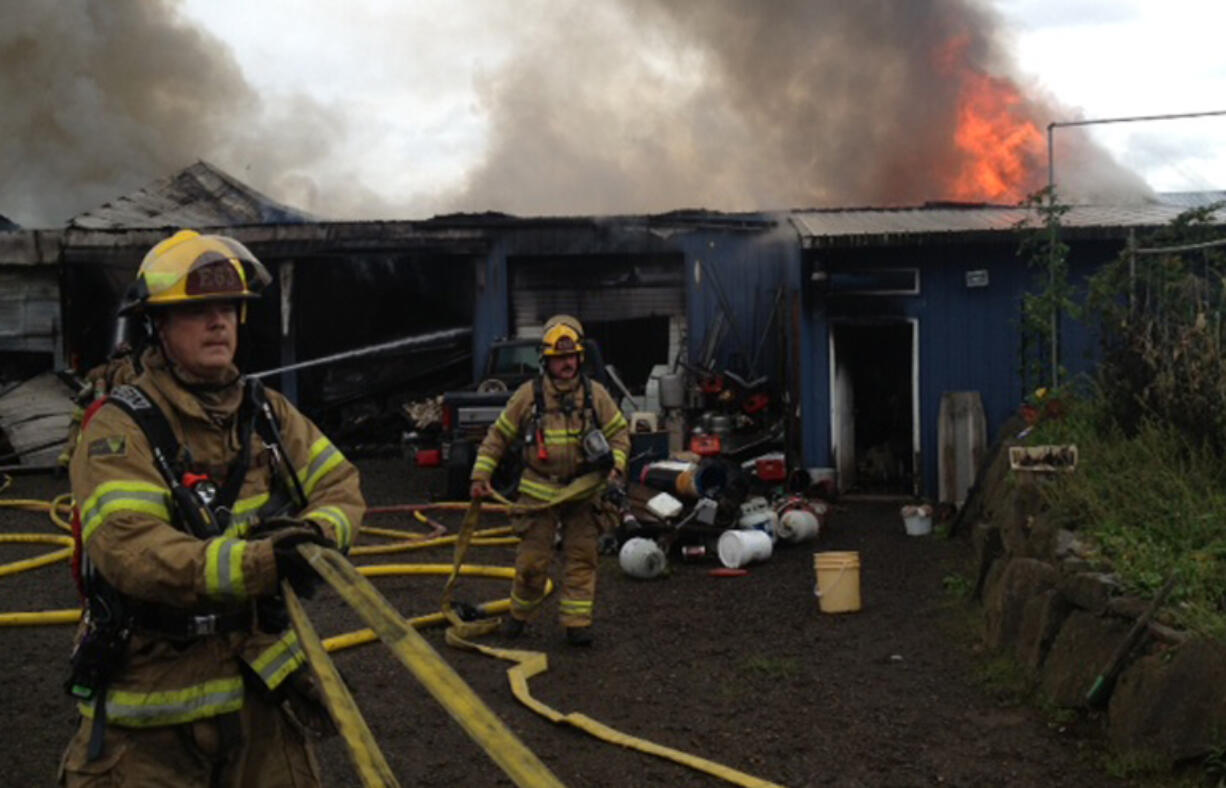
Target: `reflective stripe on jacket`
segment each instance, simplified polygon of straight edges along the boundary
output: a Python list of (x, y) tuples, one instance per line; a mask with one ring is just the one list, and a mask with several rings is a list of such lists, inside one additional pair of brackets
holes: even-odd
[[(583, 472), (582, 438), (587, 429), (602, 429), (610, 444), (616, 469), (625, 474), (630, 442), (627, 421), (606, 388), (597, 381), (589, 381), (590, 405), (595, 424), (588, 423), (588, 411), (583, 401), (583, 386), (578, 378), (558, 384), (546, 375), (542, 382), (544, 409), (540, 423), (547, 459), (540, 459), (537, 445), (527, 446), (524, 452), (525, 468), (519, 484), (519, 492), (539, 500), (550, 501), (570, 481)], [(532, 381), (527, 381), (516, 390), (487, 433), (478, 450), (471, 475), (472, 480), (488, 480), (507, 450), (522, 433), (534, 429), (535, 398)], [(571, 406), (569, 415), (562, 406), (567, 400)]]

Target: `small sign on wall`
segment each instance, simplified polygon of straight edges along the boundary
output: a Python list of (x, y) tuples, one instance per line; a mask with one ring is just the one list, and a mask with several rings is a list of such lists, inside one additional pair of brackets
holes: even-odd
[(966, 287), (970, 288), (987, 287), (989, 283), (989, 272), (985, 269), (978, 269), (974, 270), (969, 270), (965, 272), (965, 279)]

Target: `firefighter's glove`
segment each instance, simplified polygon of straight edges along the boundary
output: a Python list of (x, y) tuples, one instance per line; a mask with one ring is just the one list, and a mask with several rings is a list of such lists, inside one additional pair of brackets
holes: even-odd
[(326, 547), (333, 546), (318, 527), (310, 523), (300, 525), (280, 528), (268, 537), (272, 543), (278, 578), (288, 580), (297, 595), (307, 599), (312, 597), (321, 579), (309, 562), (298, 550), (299, 545), (310, 543)]
[(616, 555), (619, 551), (618, 536), (612, 532), (605, 532), (600, 535), (597, 542), (597, 550), (600, 555)]

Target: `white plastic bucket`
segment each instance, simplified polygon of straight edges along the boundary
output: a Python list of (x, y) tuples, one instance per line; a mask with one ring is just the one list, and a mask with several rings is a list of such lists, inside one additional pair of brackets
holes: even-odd
[(652, 579), (663, 573), (667, 565), (667, 560), (662, 550), (654, 540), (641, 537), (634, 537), (624, 543), (619, 553), (619, 565), (626, 574), (639, 579)]
[(721, 563), (727, 568), (739, 568), (756, 561), (763, 561), (770, 558), (772, 551), (771, 537), (763, 531), (755, 530), (730, 530), (724, 532), (720, 537), (717, 544), (717, 551)]
[(901, 515), (903, 519), (905, 531), (910, 536), (921, 536), (931, 533), (932, 527), (932, 507), (927, 505), (908, 505), (901, 508)]
[(809, 507), (798, 507), (786, 511), (781, 515), (778, 530), (778, 537), (787, 543), (799, 543), (817, 538), (820, 528), (820, 523), (817, 514)]

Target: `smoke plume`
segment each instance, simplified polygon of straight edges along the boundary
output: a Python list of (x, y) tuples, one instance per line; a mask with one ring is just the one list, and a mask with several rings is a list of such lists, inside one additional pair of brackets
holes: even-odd
[[(911, 204), (946, 199), (1015, 202), (1046, 183), (1046, 123), (1074, 115), (1019, 85), (1011, 58), (998, 39), (998, 17), (973, 0), (773, 0), (748, 4), (738, 1), (624, 0), (612, 11), (574, 4), (484, 87), (493, 137), (487, 159), (474, 172), (456, 204), (531, 213), (655, 212), (681, 207), (732, 209)], [(1121, 199), (1145, 194), (1145, 184), (1083, 138), (1057, 139), (1060, 193), (1085, 198)], [(967, 138), (968, 113), (1000, 113), (981, 140)], [(980, 161), (1007, 152), (1015, 161)]]
[[(612, 4), (567, 0), (520, 4), (505, 34), (512, 54), (477, 83), (478, 108), (487, 122), (486, 147), (450, 193), (391, 198), (375, 182), (359, 183), (341, 153), (360, 120), (303, 95), (261, 96), (252, 88), (226, 43), (186, 21), (172, 0), (65, 0), (57, 3), (9, 2), (0, 11), (0, 212), (26, 226), (51, 226), (204, 158), (276, 199), (328, 218), (414, 218), (429, 212), (499, 210), (521, 215), (657, 212), (690, 207), (723, 210), (910, 204), (946, 199), (1014, 202), (1046, 182), (1045, 124), (1075, 116), (1022, 82), (1001, 42), (998, 18), (977, 0), (762, 0), (751, 4), (735, 0), (620, 0)], [(1118, 198), (1145, 193), (1143, 184), (1079, 134), (1057, 136), (1058, 179), (1063, 196)], [(388, 161), (387, 171), (410, 171), (409, 162)]]
[[(187, 24), (168, 0), (69, 0), (53, 3), (11, 1), (0, 9), (0, 211), (25, 226), (57, 225), (76, 215), (205, 158), (261, 190), (300, 207), (326, 212), (336, 207), (311, 198), (318, 192), (316, 170), (333, 140), (345, 134), (345, 121), (304, 96), (264, 99), (253, 91), (224, 42)], [(371, 192), (347, 185), (342, 204), (377, 203)]]

